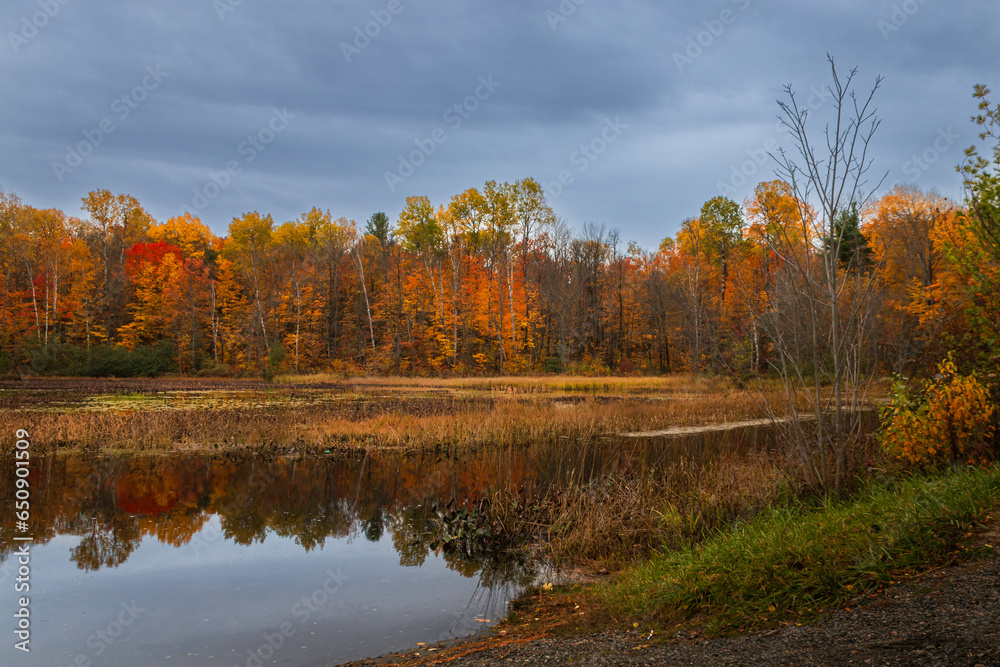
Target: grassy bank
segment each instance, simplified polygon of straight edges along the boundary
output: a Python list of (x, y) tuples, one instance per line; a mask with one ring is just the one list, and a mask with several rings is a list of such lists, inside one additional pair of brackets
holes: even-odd
[(733, 525), (697, 546), (666, 552), (621, 573), (614, 583), (593, 590), (594, 596), (613, 616), (644, 619), (670, 625), (699, 619), (709, 630), (724, 632), (753, 629), (785, 621), (806, 619), (826, 609), (841, 606), (929, 567), (970, 556), (972, 531), (1000, 506), (1000, 466), (983, 469), (967, 469), (871, 484), (849, 499), (768, 508), (753, 519)]

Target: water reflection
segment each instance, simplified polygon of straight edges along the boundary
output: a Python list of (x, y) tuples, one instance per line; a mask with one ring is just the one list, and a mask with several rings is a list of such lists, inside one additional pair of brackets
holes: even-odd
[[(664, 469), (680, 458), (701, 461), (719, 454), (772, 447), (774, 440), (773, 428), (764, 426), (660, 439), (599, 439), (585, 443), (552, 443), (540, 446), (456, 455), (446, 450), (414, 454), (369, 454), (334, 458), (284, 457), (256, 452), (245, 453), (102, 457), (76, 454), (34, 458), (31, 471), (32, 501), (31, 527), (37, 543), (45, 543), (57, 535), (73, 535), (82, 538), (70, 556), (81, 570), (92, 571), (123, 564), (146, 536), (178, 548), (191, 542), (214, 514), (220, 518), (222, 537), (239, 545), (261, 544), (270, 534), (291, 538), (307, 552), (333, 539), (364, 539), (375, 543), (390, 535), (402, 565), (420, 565), (431, 551), (443, 552), (452, 567), (470, 575), (483, 565), (483, 554), (442, 547), (435, 508), (470, 505), (500, 489), (543, 491), (552, 486), (635, 470)], [(6, 509), (14, 507), (13, 460), (0, 457), (0, 501)], [(0, 560), (13, 549), (13, 511), (0, 516)]]
[[(291, 538), (307, 551), (323, 546), (330, 539), (363, 539), (375, 542), (390, 534), (402, 565), (420, 565), (431, 551), (443, 551), (451, 566), (470, 575), (483, 565), (482, 555), (456, 549), (443, 549), (433, 527), (434, 507), (469, 505), (501, 488), (541, 490), (568, 481), (651, 468), (663, 469), (680, 458), (702, 460), (723, 452), (768, 448), (774, 441), (769, 427), (750, 428), (655, 440), (607, 439), (571, 446), (558, 443), (543, 447), (485, 452), (457, 457), (443, 451), (411, 455), (362, 453), (356, 456), (335, 458), (289, 457), (252, 453), (104, 457), (81, 455), (35, 457), (31, 469), (32, 501), (31, 527), (37, 543), (44, 543), (61, 534), (81, 537), (70, 558), (81, 570), (94, 571), (124, 563), (147, 535), (175, 548), (188, 544), (214, 514), (220, 518), (222, 537), (239, 545), (262, 543), (269, 534)], [(13, 549), (13, 512), (4, 512), (0, 522), (0, 560)], [(13, 460), (0, 458), (0, 481), (13, 480)], [(0, 499), (4, 507), (14, 507), (13, 486), (1, 484)]]
[[(456, 456), (446, 449), (413, 455), (363, 453), (341, 458), (283, 457), (259, 453), (104, 457), (74, 454), (33, 458), (30, 532), (33, 536), (33, 612), (39, 620), (39, 650), (28, 663), (6, 646), (0, 646), (0, 664), (69, 664), (88, 651), (88, 638), (115, 618), (124, 602), (153, 610), (129, 628), (128, 641), (117, 642), (95, 665), (167, 664), (166, 656), (184, 655), (183, 665), (247, 664), (249, 651), (294, 615), (303, 596), (319, 590), (331, 571), (343, 572), (348, 582), (326, 606), (295, 628), (296, 644), (284, 648), (280, 664), (328, 664), (472, 633), (504, 615), (506, 602), (537, 575), (540, 566), (517, 551), (493, 549), (490, 541), (477, 539), (476, 504), (502, 488), (538, 497), (551, 487), (634, 470), (664, 470), (680, 458), (702, 461), (722, 453), (769, 446), (774, 441), (769, 429), (752, 428), (690, 437), (641, 441), (606, 438), (577, 443), (563, 441), (503, 450), (493, 449)], [(9, 572), (14, 544), (14, 464), (0, 458), (0, 580)]]
[[(291, 538), (307, 552), (322, 546), (330, 539), (364, 539), (375, 543), (390, 534), (403, 565), (419, 565), (435, 547), (428, 525), (433, 506), (477, 499), (498, 484), (486, 467), (434, 456), (364, 456), (342, 459), (264, 457), (258, 454), (218, 456), (90, 457), (78, 455), (36, 458), (32, 466), (32, 530), (37, 544), (44, 544), (57, 535), (80, 536), (79, 544), (72, 549), (71, 559), (81, 570), (92, 571), (123, 564), (147, 535), (165, 544), (177, 547), (189, 544), (214, 514), (220, 519), (222, 537), (239, 545), (262, 544), (269, 535)], [(466, 562), (471, 553), (444, 550), (451, 566), (469, 576), (482, 566), (481, 560)], [(0, 523), (0, 555), (13, 550), (13, 512), (5, 512)], [(527, 481), (520, 466), (504, 471), (502, 483), (520, 485)], [(0, 479), (13, 480), (13, 461), (0, 460)], [(5, 507), (13, 507), (13, 487), (4, 484), (1, 499)]]
[[(182, 664), (245, 664), (262, 639), (289, 621), (296, 633), (295, 646), (283, 649), (282, 664), (329, 664), (476, 632), (505, 615), (507, 601), (538, 575), (538, 565), (511, 551), (471, 548), (464, 540), (441, 540), (440, 508), (462, 506), (497, 488), (497, 465), (504, 468), (502, 484), (531, 485), (520, 464), (495, 459), (461, 461), (444, 454), (361, 456), (345, 458), (287, 458), (258, 454), (104, 457), (78, 455), (38, 457), (31, 462), (32, 612), (37, 620), (38, 644), (29, 661), (8, 646), (0, 647), (0, 665), (72, 664), (80, 655), (103, 665), (166, 664), (167, 656), (186, 656)], [(14, 461), (0, 458), (0, 501), (4, 510), (0, 524), (0, 580), (10, 575), (13, 549)], [(117, 618), (122, 602), (149, 610), (128, 629), (128, 637), (95, 658), (92, 636)], [(343, 573), (346, 583), (309, 617), (300, 616), (302, 600), (320, 593), (329, 572)]]

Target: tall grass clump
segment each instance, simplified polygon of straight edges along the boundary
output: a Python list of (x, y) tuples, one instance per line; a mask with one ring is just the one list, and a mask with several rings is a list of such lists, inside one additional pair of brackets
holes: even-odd
[(963, 539), (1000, 504), (1000, 467), (982, 469), (962, 469), (931, 476), (912, 476), (899, 481), (869, 485), (852, 498), (770, 507), (749, 521), (734, 524), (698, 546), (666, 552), (623, 573), (619, 580), (599, 592), (613, 609), (628, 615), (648, 617), (671, 623), (704, 617), (710, 629), (724, 632), (749, 629), (788, 619), (804, 617), (847, 602), (928, 565), (949, 561), (964, 553)]
[[(601, 471), (581, 468), (591, 456), (579, 446), (534, 446), (529, 449), (530, 458), (542, 467), (550, 467), (553, 460), (560, 457), (574, 468), (561, 477), (562, 482), (546, 488), (499, 488), (484, 506), (496, 529), (533, 545), (550, 561), (619, 568), (644, 558), (665, 545), (677, 547), (694, 544), (731, 521), (748, 518), (793, 492), (778, 463), (764, 450), (694, 457), (681, 454), (654, 461), (633, 461), (621, 466), (604, 459)], [(487, 467), (502, 469), (505, 463), (499, 461)]]

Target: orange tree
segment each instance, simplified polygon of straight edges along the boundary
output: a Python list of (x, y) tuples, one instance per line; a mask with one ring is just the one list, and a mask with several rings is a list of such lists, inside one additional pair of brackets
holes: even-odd
[(891, 404), (882, 409), (880, 441), (886, 452), (913, 465), (922, 466), (932, 465), (949, 460), (953, 465), (963, 461), (973, 462), (986, 459), (986, 449), (993, 435), (993, 407), (987, 388), (981, 384), (975, 374), (959, 375), (952, 354), (938, 366), (938, 374), (923, 383), (921, 392), (910, 392), (901, 379), (893, 387)]

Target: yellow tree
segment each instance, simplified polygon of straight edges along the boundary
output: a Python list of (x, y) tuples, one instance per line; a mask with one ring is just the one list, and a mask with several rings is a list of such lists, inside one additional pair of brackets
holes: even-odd
[(35, 235), (36, 255), (40, 266), (42, 283), (41, 287), (44, 316), (44, 345), (49, 343), (50, 333), (62, 333), (62, 323), (59, 316), (60, 290), (65, 288), (65, 282), (68, 260), (67, 253), (70, 243), (67, 232), (67, 219), (64, 213), (56, 209), (34, 210), (35, 223), (32, 228)]
[(741, 327), (726, 316), (735, 314), (727, 305), (727, 294), (729, 290), (731, 265), (739, 258), (743, 250), (743, 223), (742, 212), (738, 204), (726, 197), (715, 197), (704, 204), (700, 212), (699, 219), (703, 237), (702, 244), (706, 260), (712, 265), (717, 279), (716, 292), (708, 296), (706, 303), (710, 305), (710, 326), (711, 366), (714, 370), (719, 362), (729, 365), (724, 352), (727, 348), (732, 348), (734, 343), (733, 336)]
[[(537, 297), (538, 283), (537, 275), (532, 279), (529, 263), (532, 247), (536, 237), (552, 227), (556, 221), (556, 217), (546, 199), (544, 189), (534, 178), (525, 178), (513, 185), (515, 233), (520, 236), (520, 279), (525, 323), (539, 320), (537, 313), (533, 314), (530, 307), (532, 291)], [(540, 334), (527, 326), (523, 326), (525, 333), (523, 337), (525, 346), (538, 347), (536, 340)]]
[(917, 328), (927, 364), (944, 359), (951, 350), (957, 351), (962, 366), (995, 368), (996, 358), (990, 351), (990, 341), (1000, 335), (1000, 293), (986, 286), (1000, 283), (1000, 271), (991, 258), (991, 252), (970, 218), (957, 209), (937, 216), (930, 235), (935, 251), (943, 256), (933, 282), (925, 289), (915, 283), (911, 285), (907, 313), (917, 318)]
[(196, 370), (201, 368), (202, 339), (207, 340), (210, 334), (213, 348), (212, 355), (218, 364), (218, 353), (215, 347), (218, 342), (218, 315), (214, 305), (216, 301), (216, 277), (215, 267), (222, 241), (197, 216), (186, 213), (169, 219), (165, 223), (152, 225), (147, 233), (151, 241), (163, 241), (178, 248), (184, 260), (184, 271), (180, 285), (186, 305), (184, 318), (186, 322), (184, 341), (189, 341), (192, 365)]
[(423, 276), (411, 275), (409, 301), (414, 331), (418, 336), (418, 357), (427, 352), (425, 346), (429, 343), (437, 346), (436, 338), (445, 328), (444, 317), (445, 306), (442, 261), (444, 234), (435, 209), (428, 198), (423, 196), (408, 197), (406, 205), (399, 215), (396, 232), (403, 249), (409, 253), (423, 269)]
[(294, 347), (294, 370), (299, 373), (300, 346), (303, 332), (303, 306), (305, 305), (307, 327), (312, 310), (312, 290), (307, 274), (307, 264), (311, 258), (310, 252), (315, 243), (315, 233), (321, 223), (315, 216), (310, 221), (309, 214), (303, 214), (301, 221), (284, 223), (275, 230), (274, 241), (279, 254), (283, 268), (278, 274), (291, 282), (290, 298), (294, 311), (294, 335), (290, 331), (283, 341)]
[[(491, 313), (491, 337), (494, 347), (493, 354), (498, 372), (504, 372), (509, 354), (505, 345), (506, 329), (510, 330), (512, 351), (517, 347), (517, 328), (514, 292), (513, 267), (511, 263), (511, 252), (517, 227), (515, 187), (508, 183), (489, 181), (481, 189), (480, 212), (484, 227), (481, 236), (489, 293), (488, 305)], [(507, 311), (510, 315), (509, 321), (504, 321)]]
[(447, 209), (437, 214), (449, 263), (450, 291), (451, 356), (453, 366), (458, 364), (460, 336), (464, 337), (470, 325), (470, 306), (475, 302), (476, 296), (472, 282), (468, 279), (480, 244), (485, 204), (482, 196), (477, 189), (471, 188), (452, 198)]
[(239, 367), (250, 362), (252, 358), (255, 314), (254, 306), (241, 282), (241, 266), (225, 256), (225, 246), (223, 246), (223, 255), (217, 261), (215, 290), (212, 295), (212, 310), (215, 315), (212, 332), (216, 363)]
[(273, 275), (274, 223), (270, 215), (261, 215), (257, 212), (250, 212), (239, 218), (234, 218), (229, 228), (228, 242), (223, 246), (222, 257), (230, 261), (236, 269), (253, 310), (250, 325), (246, 331), (249, 347), (258, 349), (262, 363), (269, 363), (268, 353), (271, 345), (266, 320), (272, 315), (270, 308), (265, 309), (265, 303), (270, 304), (276, 290), (272, 282)]
[(880, 336), (886, 349), (895, 351), (893, 365), (897, 373), (903, 373), (906, 365), (915, 362), (925, 342), (918, 335), (919, 317), (912, 307), (914, 300), (923, 301), (933, 298), (933, 290), (943, 258), (941, 250), (933, 241), (932, 232), (939, 219), (953, 214), (955, 207), (951, 202), (933, 193), (925, 193), (914, 187), (899, 185), (878, 200), (871, 203), (865, 212), (866, 223), (863, 228), (875, 258), (884, 267), (882, 278), (886, 292), (886, 303), (883, 309)]
[(716, 277), (709, 259), (711, 251), (707, 233), (700, 219), (694, 218), (685, 221), (677, 235), (675, 260), (682, 287), (681, 291), (684, 317), (690, 357), (690, 367), (694, 370), (700, 370), (703, 364), (706, 333), (712, 307), (711, 301), (712, 296), (718, 293)]
[(768, 362), (768, 343), (757, 314), (766, 310), (768, 295), (773, 286), (777, 272), (786, 258), (806, 257), (810, 252), (813, 232), (808, 223), (814, 219), (808, 206), (795, 198), (791, 185), (779, 179), (758, 184), (752, 197), (743, 202), (748, 224), (744, 233), (748, 251), (738, 283), (742, 300), (751, 314), (753, 331), (754, 367), (762, 373), (766, 370)]
[(202, 222), (200, 218), (189, 213), (179, 216), (175, 216), (160, 224), (152, 224), (148, 231), (148, 237), (151, 242), (163, 241), (176, 247), (182, 252), (184, 257), (202, 260), (210, 260), (213, 255), (218, 239), (211, 231), (209, 227)]
[(144, 240), (148, 229), (154, 221), (133, 196), (124, 194), (114, 196), (109, 190), (95, 190), (82, 200), (84, 210), (90, 215), (87, 224), (87, 236), (92, 246), (94, 256), (100, 261), (101, 274), (100, 289), (100, 316), (107, 332), (107, 341), (109, 345), (116, 341), (118, 328), (123, 322), (122, 314), (127, 311), (126, 306), (128, 285), (125, 270), (126, 254), (133, 245)]
[(40, 287), (45, 282), (40, 274), (40, 268), (44, 261), (41, 255), (38, 228), (40, 220), (39, 211), (31, 207), (24, 206), (19, 208), (15, 219), (14, 234), (14, 248), (19, 270), (23, 269), (24, 280), (30, 295), (31, 312), (33, 316), (35, 342), (39, 347), (43, 346), (41, 317), (39, 311)]
[(85, 238), (84, 224), (80, 219), (70, 218), (69, 223), (71, 238), (66, 255), (68, 262), (68, 288), (62, 301), (66, 320), (66, 337), (68, 341), (90, 351), (92, 343), (100, 344), (104, 339), (104, 328), (96, 321), (98, 302), (99, 266), (92, 256), (90, 247)]
[(334, 221), (329, 212), (323, 213), (314, 208), (307, 216), (307, 224), (315, 230), (314, 234), (316, 245), (318, 280), (322, 280), (325, 287), (325, 308), (324, 319), (326, 356), (331, 361), (341, 353), (343, 333), (346, 328), (345, 323), (350, 313), (350, 300), (351, 251), (357, 239), (357, 231), (354, 223), (343, 218)]

